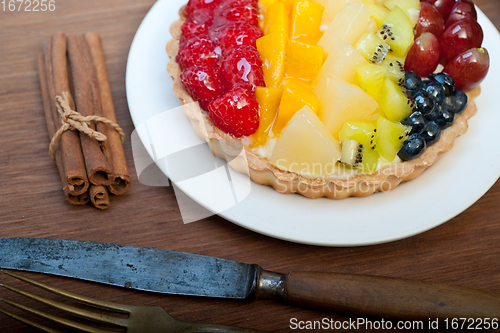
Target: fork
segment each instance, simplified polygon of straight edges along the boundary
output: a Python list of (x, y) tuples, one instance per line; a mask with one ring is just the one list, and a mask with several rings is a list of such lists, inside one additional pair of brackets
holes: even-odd
[[(41, 296), (32, 293), (4, 283), (0, 282), (0, 286), (12, 291), (50, 306), (88, 320), (112, 326), (126, 328), (127, 333), (140, 333), (173, 332), (177, 333), (192, 332), (217, 332), (221, 333), (238, 332), (255, 333), (260, 331), (238, 327), (204, 323), (189, 322), (177, 319), (171, 316), (161, 307), (127, 305), (105, 301), (84, 296), (49, 285), (10, 271), (0, 270), (2, 272), (15, 278), (45, 290), (77, 301), (96, 308), (128, 314), (128, 319), (105, 315), (79, 308)], [(94, 333), (106, 333), (110, 332), (40, 311), (0, 296), (0, 301), (62, 325), (85, 332)], [(0, 312), (12, 318), (48, 333), (62, 333), (54, 329), (42, 325), (0, 308)]]

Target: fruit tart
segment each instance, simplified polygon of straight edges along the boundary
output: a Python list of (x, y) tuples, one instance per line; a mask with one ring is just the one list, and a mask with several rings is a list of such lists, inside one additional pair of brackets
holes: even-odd
[(416, 177), (453, 146), (455, 138), (467, 132), (467, 120), (476, 113), (474, 98), (481, 92), (479, 87), (489, 68), (489, 54), (482, 46), (483, 35), (474, 5), (471, 0), (258, 0), (191, 0), (179, 10), (180, 18), (171, 25), (172, 38), (166, 47), (171, 59), (166, 68), (174, 80), (173, 89), (198, 135), (208, 142), (214, 154), (225, 159), (238, 171), (245, 172), (257, 183), (271, 186), (281, 193), (298, 193), (310, 198), (326, 197), (339, 200), (350, 196), (367, 196), (379, 191), (386, 191)]

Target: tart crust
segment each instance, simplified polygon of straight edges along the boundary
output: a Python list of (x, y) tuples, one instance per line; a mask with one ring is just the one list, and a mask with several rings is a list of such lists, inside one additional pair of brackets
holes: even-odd
[(468, 119), (476, 113), (477, 109), (474, 100), (480, 93), (480, 86), (467, 93), (469, 99), (468, 106), (455, 120), (451, 126), (442, 131), (440, 139), (433, 145), (427, 148), (423, 154), (414, 160), (391, 164), (380, 169), (373, 174), (358, 173), (347, 176), (333, 176), (313, 179), (304, 177), (296, 173), (281, 170), (271, 164), (265, 159), (255, 154), (243, 144), (245, 138), (237, 139), (216, 127), (208, 116), (206, 112), (202, 111), (185, 89), (180, 79), (181, 69), (175, 59), (178, 52), (181, 34), (181, 27), (185, 20), (182, 13), (184, 8), (179, 11), (180, 19), (172, 23), (170, 30), (172, 37), (165, 48), (171, 60), (167, 65), (167, 71), (173, 79), (173, 90), (182, 104), (185, 113), (199, 137), (208, 143), (213, 153), (220, 158), (224, 158), (234, 170), (248, 174), (253, 181), (259, 184), (272, 186), (277, 191), (283, 193), (298, 193), (312, 199), (323, 197), (334, 199), (343, 199), (351, 196), (360, 197), (368, 196), (376, 192), (388, 191), (396, 187), (402, 182), (414, 179), (426, 169), (434, 164), (442, 155), (453, 147), (455, 138), (465, 133), (468, 128)]

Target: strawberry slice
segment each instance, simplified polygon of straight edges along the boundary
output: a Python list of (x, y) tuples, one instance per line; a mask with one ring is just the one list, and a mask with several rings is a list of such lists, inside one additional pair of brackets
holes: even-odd
[(217, 127), (230, 134), (238, 138), (243, 136), (247, 136), (256, 132), (259, 126), (259, 108), (258, 103), (252, 91), (243, 87), (235, 87), (222, 96), (212, 101), (208, 107), (210, 117)]

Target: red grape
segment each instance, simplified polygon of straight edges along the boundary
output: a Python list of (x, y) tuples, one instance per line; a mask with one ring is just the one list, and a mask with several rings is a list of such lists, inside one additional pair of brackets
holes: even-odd
[(426, 77), (433, 73), (439, 63), (440, 55), (438, 39), (433, 34), (425, 31), (421, 36), (416, 39), (405, 60), (405, 71), (413, 71), (421, 77)]
[(423, 0), (420, 2), (426, 2), (431, 4), (435, 6), (442, 16), (444, 20), (445, 21), (446, 21), (455, 3), (455, 0)]
[(447, 27), (460, 20), (466, 18), (471, 19), (477, 22), (477, 13), (474, 4), (469, 0), (459, 0), (455, 5), (452, 10), (446, 22)]
[(478, 22), (470, 19), (462, 19), (446, 28), (439, 40), (440, 44), (441, 63), (444, 65), (461, 53), (472, 48), (477, 48), (481, 47), (483, 39), (483, 32), (481, 27)]
[(429, 32), (433, 34), (437, 37), (441, 35), (444, 29), (444, 21), (441, 15), (435, 6), (425, 2), (421, 2), (421, 7), (420, 14), (416, 28), (416, 33), (415, 38), (417, 38), (424, 32)]
[(460, 54), (454, 59), (447, 64), (443, 70), (443, 72), (447, 73), (453, 77), (455, 81), (457, 89), (464, 90), (471, 90), (481, 83), (489, 70), (490, 60), (488, 52), (485, 48), (474, 48)]

